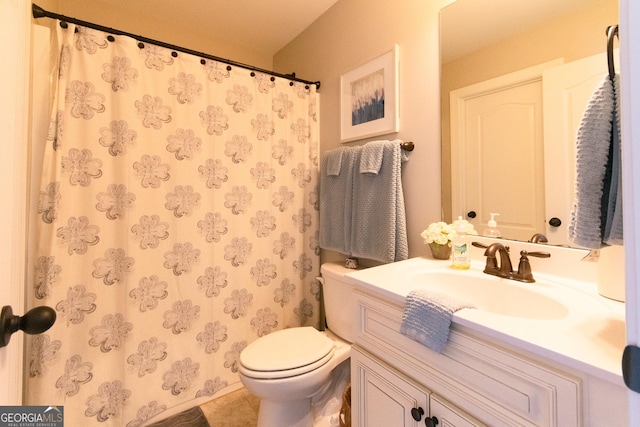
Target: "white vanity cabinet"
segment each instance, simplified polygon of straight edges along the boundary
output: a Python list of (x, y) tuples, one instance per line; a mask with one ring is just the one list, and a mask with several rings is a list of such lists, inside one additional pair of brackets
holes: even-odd
[(404, 375), (358, 348), (353, 348), (351, 358), (352, 380), (352, 427), (414, 427), (421, 426), (478, 427), (485, 426), (468, 415), (463, 413), (445, 400), (411, 380)]
[(422, 406), (427, 414), (438, 417), (441, 426), (472, 426), (479, 425), (506, 426), (575, 427), (586, 425), (583, 419), (583, 382), (581, 378), (558, 369), (544, 362), (529, 358), (493, 343), (455, 325), (443, 353), (439, 354), (406, 337), (399, 332), (404, 307), (367, 293), (356, 291), (357, 306), (355, 340), (352, 354), (352, 417), (357, 427), (410, 426), (425, 425), (423, 420), (416, 422), (411, 416), (412, 407)]

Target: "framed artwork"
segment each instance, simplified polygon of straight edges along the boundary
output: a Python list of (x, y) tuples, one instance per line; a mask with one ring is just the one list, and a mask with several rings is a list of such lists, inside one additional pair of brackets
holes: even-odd
[(341, 76), (341, 142), (345, 142), (399, 131), (398, 90), (398, 46), (394, 45), (391, 49), (378, 57), (346, 73)]

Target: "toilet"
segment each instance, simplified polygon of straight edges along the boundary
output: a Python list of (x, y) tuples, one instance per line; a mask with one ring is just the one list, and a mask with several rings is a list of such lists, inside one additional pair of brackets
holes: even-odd
[(247, 346), (241, 353), (239, 359), (239, 376), (246, 389), (260, 399), (260, 406), (258, 418), (258, 427), (313, 427), (312, 402), (326, 389), (328, 385), (348, 362), (353, 338), (353, 311), (354, 305), (353, 286), (345, 282), (344, 274), (355, 271), (338, 264), (326, 263), (321, 266), (321, 277), (317, 279), (323, 284), (323, 295), (328, 331), (319, 331), (312, 327), (297, 327), (280, 330), (259, 338)]

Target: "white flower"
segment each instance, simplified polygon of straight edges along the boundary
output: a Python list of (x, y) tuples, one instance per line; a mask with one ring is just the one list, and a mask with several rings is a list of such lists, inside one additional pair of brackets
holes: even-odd
[[(460, 224), (460, 220), (456, 220), (451, 225), (444, 222), (431, 223), (426, 230), (424, 230), (421, 234), (425, 244), (435, 243), (443, 245), (447, 245), (451, 246), (451, 242), (455, 239), (457, 230)], [(472, 234), (476, 235), (477, 233), (472, 224), (465, 220), (461, 220), (466, 234)]]
[(453, 238), (455, 234), (454, 228), (450, 225), (444, 222), (437, 222), (429, 225), (428, 228), (421, 233), (421, 237), (423, 238), (425, 244), (433, 243), (442, 244), (442, 245), (446, 244), (450, 245)]

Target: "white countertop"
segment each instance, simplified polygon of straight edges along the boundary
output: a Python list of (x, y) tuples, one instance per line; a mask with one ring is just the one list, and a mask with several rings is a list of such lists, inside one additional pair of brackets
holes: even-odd
[[(621, 370), (622, 353), (625, 346), (625, 304), (599, 296), (595, 283), (565, 279), (534, 272), (536, 283), (525, 283), (499, 278), (481, 273), (485, 263), (481, 260), (473, 260), (471, 270), (454, 270), (449, 267), (450, 262), (433, 260), (424, 256), (398, 262), (356, 271), (347, 275), (348, 280), (368, 293), (402, 305), (411, 290), (429, 285), (420, 282), (425, 276), (418, 279), (416, 272), (431, 269), (444, 270), (446, 274), (459, 276), (461, 281), (476, 281), (479, 273), (493, 280), (507, 282), (502, 284), (538, 293), (543, 298), (531, 298), (531, 307), (526, 307), (522, 315), (509, 315), (483, 310), (481, 306), (476, 309), (463, 309), (454, 313), (452, 321), (454, 325), (459, 325), (540, 357), (565, 365), (575, 370), (598, 377), (618, 385), (623, 385)], [(545, 300), (556, 309), (547, 310)], [(491, 298), (504, 298), (504, 295), (490, 295)], [(540, 316), (535, 315), (539, 308)]]

